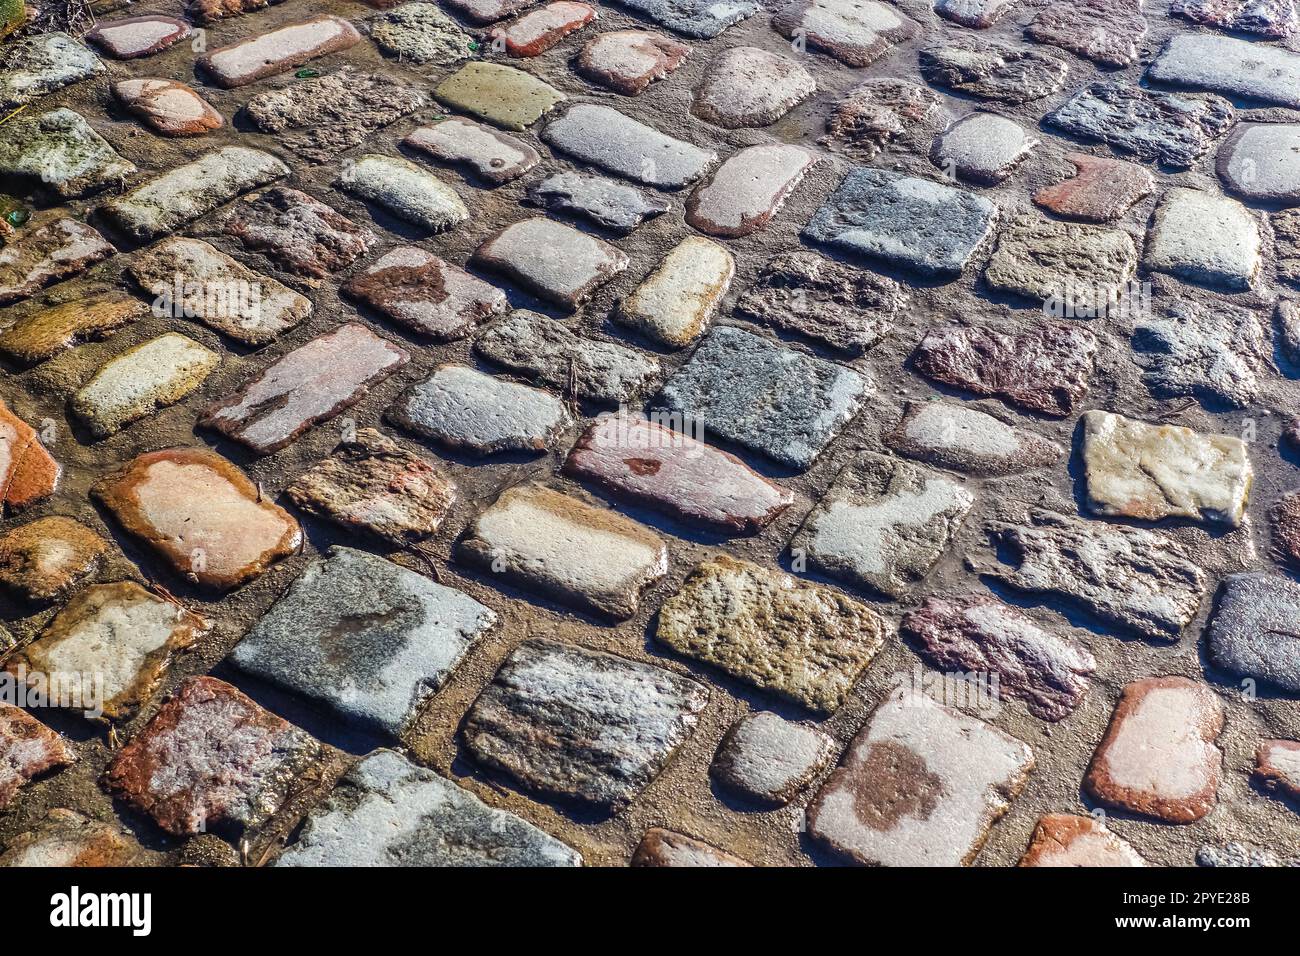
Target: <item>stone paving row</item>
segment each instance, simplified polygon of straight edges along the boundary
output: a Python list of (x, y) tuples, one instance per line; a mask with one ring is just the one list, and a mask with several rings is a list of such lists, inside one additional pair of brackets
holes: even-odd
[(96, 0), (84, 34), (27, 29), (0, 53), (0, 865), (1236, 866), (1292, 863), (1300, 836), (1300, 458), (1300, 22), (1292, 3), (948, 0), (620, 0), (325, 0)]

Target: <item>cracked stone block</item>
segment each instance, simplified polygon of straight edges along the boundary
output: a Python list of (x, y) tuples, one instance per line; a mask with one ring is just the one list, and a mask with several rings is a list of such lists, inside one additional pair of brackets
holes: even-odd
[(870, 161), (891, 144), (905, 145), (918, 136), (939, 113), (940, 96), (928, 88), (906, 81), (884, 77), (867, 80), (851, 88), (833, 107), (826, 119), (826, 135), (818, 140), (821, 144), (861, 161)]
[(230, 462), (205, 448), (175, 448), (143, 454), (95, 483), (91, 494), (113, 514), (121, 526), (189, 580), (215, 590), (227, 590), (263, 574), (271, 564), (298, 551), (303, 535), (295, 518), (263, 496), (258, 487)]
[(1149, 232), (1144, 261), (1146, 267), (1194, 283), (1236, 290), (1247, 290), (1258, 274), (1261, 264), (1261, 240), (1258, 222), (1252, 212), (1236, 200), (1195, 189), (1176, 187), (1169, 190), (1157, 205)]
[(279, 358), (232, 395), (208, 405), (199, 418), (198, 425), (217, 431), (262, 455), (280, 450), (312, 427), (330, 419), (361, 400), (374, 386), (408, 363), (410, 354), (370, 331), (367, 327), (353, 321), (311, 340)]
[(368, 34), (381, 51), (403, 63), (422, 65), (449, 66), (471, 56), (475, 48), (473, 38), (433, 3), (403, 3), (395, 8), (370, 18), (366, 26)]
[(42, 114), (16, 116), (0, 128), (0, 174), (36, 186), (43, 192), (65, 200), (85, 197), (122, 182), (137, 171), (135, 165), (126, 160), (90, 126), (82, 115), (70, 109), (61, 108)]
[(467, 749), (477, 762), (506, 775), (531, 792), (612, 812), (633, 800), (654, 780), (695, 726), (710, 694), (706, 686), (660, 667), (551, 640), (533, 639), (524, 642), (511, 654), (468, 712), (462, 736)]
[(575, 65), (577, 71), (591, 81), (625, 96), (637, 96), (653, 82), (667, 78), (690, 54), (690, 46), (658, 33), (641, 30), (623, 30), (602, 33), (586, 42), (581, 50)]
[(664, 134), (610, 107), (592, 103), (576, 103), (545, 126), (540, 137), (551, 146), (581, 161), (648, 186), (667, 189), (680, 189), (701, 177), (718, 159), (717, 154)]
[(74, 595), (34, 642), (27, 645), (8, 662), (8, 671), (36, 675), (58, 674), (72, 695), (70, 702), (88, 718), (118, 721), (133, 716), (160, 686), (176, 657), (191, 647), (210, 630), (210, 622), (174, 603), (153, 594), (134, 582), (127, 581), (91, 586)]
[[(62, 474), (62, 468), (43, 446), (36, 431), (16, 415), (0, 399), (0, 494), (5, 510), (9, 512), (27, 507), (49, 497), (55, 492)], [(6, 643), (0, 635), (0, 644)]]
[(686, 221), (700, 232), (724, 238), (740, 238), (765, 229), (806, 174), (819, 159), (804, 148), (783, 144), (765, 144), (740, 150), (726, 160), (693, 192), (686, 205)]
[(185, 21), (165, 16), (147, 15), (103, 22), (99, 22), (84, 35), (84, 39), (94, 44), (110, 57), (119, 60), (129, 60), (154, 55), (191, 36), (192, 28)]
[(1016, 0), (935, 0), (934, 9), (940, 16), (966, 27), (981, 29), (989, 28), (1011, 7), (1015, 4)]
[(1197, 612), (1208, 584), (1205, 574), (1173, 539), (1152, 531), (1072, 518), (1037, 508), (1031, 512), (1029, 525), (991, 522), (987, 527), (994, 542), (1006, 549), (1005, 563), (975, 568), (1026, 594), (1046, 596), (1080, 607), (1103, 622), (1154, 640), (1176, 641)]
[(1140, 4), (1129, 0), (1064, 0), (1051, 3), (1040, 10), (1026, 27), (1025, 34), (1035, 41), (1056, 46), (1108, 67), (1121, 68), (1129, 66), (1138, 59), (1140, 43), (1145, 36), (1147, 28)]
[(1238, 408), (1247, 407), (1257, 396), (1261, 377), (1266, 377), (1272, 368), (1273, 346), (1264, 324), (1256, 313), (1217, 304), (1213, 310), (1188, 303), (1170, 305), (1168, 316), (1145, 319), (1135, 327), (1131, 342), (1137, 363), (1144, 369), (1143, 380), (1152, 393), (1160, 397), (1193, 397)]
[(804, 230), (802, 236), (846, 252), (854, 253), (917, 272), (925, 277), (952, 278), (959, 277), (970, 258), (991, 233), (999, 208), (988, 199), (928, 180), (881, 169), (854, 167)]
[(100, 367), (70, 400), (70, 411), (97, 438), (106, 438), (134, 422), (180, 401), (197, 389), (222, 360), (219, 354), (180, 334), (168, 333), (126, 350)]
[(1300, 588), (1288, 578), (1276, 574), (1246, 573), (1227, 576), (1223, 581), (1215, 612), (1207, 628), (1207, 648), (1214, 666), (1233, 674), (1267, 683), (1291, 695), (1300, 694), (1300, 644), (1296, 638), (1295, 620), (1300, 608)]
[(403, 144), (440, 162), (465, 168), (487, 184), (496, 186), (515, 180), (540, 162), (540, 156), (533, 147), (519, 139), (467, 120), (453, 117), (443, 119), (433, 125), (416, 129), (403, 140)]
[(450, 229), (470, 218), (468, 210), (454, 189), (413, 163), (402, 158), (377, 154), (364, 154), (346, 162), (335, 185), (344, 191), (362, 200), (379, 206), (397, 218), (436, 233)]
[(1291, 35), (1300, 25), (1294, 0), (1173, 0), (1169, 13), (1192, 21), (1226, 30), (1245, 32), (1271, 39), (1284, 39)]
[(664, 541), (650, 530), (620, 514), (537, 484), (524, 484), (508, 488), (474, 519), (457, 552), (462, 559), (510, 582), (553, 597), (566, 604), (620, 621), (636, 614), (642, 592), (667, 574), (668, 554)]
[(1253, 772), (1254, 779), (1270, 792), (1288, 797), (1293, 800), (1300, 800), (1300, 740), (1262, 740), (1256, 752), (1256, 765)]
[(478, 24), (490, 23), (514, 14), (536, 4), (540, 0), (446, 0), (447, 5), (472, 22)]
[(1300, 55), (1282, 48), (1230, 37), (1197, 32), (1172, 36), (1147, 70), (1146, 79), (1178, 86), (1190, 87), (1300, 110)]
[(669, 410), (683, 414), (689, 421), (703, 422), (716, 435), (796, 469), (806, 470), (822, 450), (858, 412), (863, 402), (876, 390), (873, 381), (853, 369), (794, 351), (736, 327), (718, 326), (710, 331), (690, 358), (664, 386), (661, 399)]
[(685, 347), (701, 335), (722, 303), (735, 272), (735, 259), (724, 247), (707, 239), (691, 236), (674, 246), (654, 270), (627, 296), (619, 302), (612, 316), (615, 320), (666, 346), (677, 348)]
[(351, 221), (331, 207), (298, 190), (287, 187), (275, 187), (244, 198), (221, 220), (220, 233), (239, 242), (246, 251), (260, 253), (288, 274), (319, 279), (344, 269), (370, 249), (379, 239), (372, 231)]
[(1300, 205), (1300, 124), (1239, 124), (1220, 147), (1217, 157), (1217, 173), (1230, 190), (1248, 199), (1287, 205)]
[(165, 831), (180, 836), (221, 829), (244, 831), (261, 826), (303, 785), (301, 779), (322, 756), (322, 746), (306, 733), (264, 709), (229, 684), (209, 676), (187, 678), (144, 728), (113, 757), (103, 778), (109, 792), (150, 817)]
[(0, 70), (0, 109), (8, 111), (105, 71), (106, 67), (96, 55), (76, 40), (63, 32), (51, 32), (10, 41), (6, 53), (4, 69)]
[(565, 474), (592, 483), (613, 497), (657, 509), (691, 526), (701, 524), (729, 533), (754, 534), (766, 527), (795, 501), (792, 493), (750, 469), (736, 457), (656, 422), (619, 414), (602, 415), (580, 437), (564, 463)]
[(1056, 443), (966, 405), (943, 401), (911, 402), (897, 427), (882, 437), (889, 448), (901, 454), (942, 467), (984, 477), (1001, 477), (1055, 464), (1065, 458), (1065, 450)]
[(597, 11), (589, 4), (567, 0), (559, 0), (524, 14), (515, 21), (490, 31), (489, 36), (494, 45), (500, 44), (510, 56), (520, 58), (535, 57), (550, 49), (566, 37), (597, 18)]
[(400, 549), (436, 532), (458, 496), (455, 484), (436, 466), (424, 457), (411, 453), (373, 428), (358, 429), (354, 438), (341, 443), (331, 456), (320, 461), (286, 488), (286, 495), (304, 512), (328, 519), (347, 529), (371, 536)]
[(1125, 685), (1105, 735), (1093, 757), (1083, 784), (1089, 793), (1103, 804), (1171, 823), (1191, 823), (1204, 817), (1215, 805), (1222, 772), (1222, 754), (1215, 742), (1224, 725), (1223, 708), (1216, 694), (1205, 684), (1179, 676), (1145, 678)]
[(49, 516), (30, 522), (0, 536), (0, 585), (12, 594), (30, 602), (48, 603), (66, 594), (97, 571), (110, 546), (101, 536), (74, 519), (62, 516)]
[(1031, 617), (987, 594), (953, 597), (931, 597), (906, 615), (900, 623), (900, 633), (915, 645), (922, 659), (942, 673), (979, 673), (997, 677), (999, 697), (1021, 699), (1031, 714), (1047, 721), (1058, 721), (1070, 715), (1082, 703), (1097, 665), (1093, 655), (1078, 641), (1040, 627)]
[(581, 854), (510, 812), (493, 808), (452, 782), (390, 750), (376, 750), (362, 759), (342, 778), (329, 798), (309, 815), (299, 839), (277, 858), (276, 867), (362, 866), (487, 867), (565, 867), (582, 865)]
[(100, 210), (114, 227), (134, 239), (146, 241), (174, 231), (208, 213), (244, 193), (288, 175), (289, 168), (276, 157), (261, 151), (238, 146), (226, 146), (205, 155), (194, 161), (172, 169), (102, 206)]
[(536, 122), (567, 98), (563, 93), (529, 73), (506, 65), (477, 61), (463, 66), (456, 73), (445, 79), (434, 89), (434, 96), (441, 104), (508, 130), (522, 131)]
[(76, 761), (76, 755), (62, 737), (20, 708), (0, 701), (0, 810), (7, 808), (13, 801), (19, 789), (32, 780), (47, 773), (67, 766)]
[(701, 39), (712, 39), (729, 27), (756, 13), (762, 7), (756, 0), (626, 0), (622, 5), (642, 14), (658, 23), (686, 36)]
[(709, 766), (711, 774), (726, 790), (762, 806), (779, 807), (787, 805), (814, 781), (834, 758), (838, 746), (832, 738), (814, 727), (786, 720), (773, 713), (764, 711), (747, 715), (731, 726)]
[(390, 421), (416, 434), (434, 439), (452, 450), (482, 455), (505, 451), (540, 452), (547, 450), (572, 424), (572, 419), (563, 402), (548, 392), (493, 377), (466, 366), (442, 365), (427, 379), (411, 386), (386, 413)]
[(916, 691), (898, 691), (879, 705), (806, 811), (807, 831), (814, 841), (858, 864), (897, 866), (970, 866), (987, 839), (991, 828), (1010, 808), (1036, 763), (1028, 745), (982, 721), (940, 705)]
[(661, 374), (660, 364), (654, 358), (618, 344), (588, 339), (574, 333), (557, 320), (521, 308), (491, 326), (475, 341), (474, 349), (482, 357), (573, 397), (609, 405), (619, 405), (644, 392)]
[(474, 643), (496, 624), (496, 614), (467, 595), (375, 555), (335, 545), (324, 558), (313, 561), (232, 651), (229, 660), (241, 671), (317, 703), (342, 721), (396, 738), (448, 679)]
[(265, 345), (306, 319), (312, 312), (312, 302), (272, 278), (250, 270), (241, 263), (203, 241), (182, 237), (172, 237), (135, 256), (127, 267), (130, 276), (142, 289), (155, 297), (155, 303), (164, 314), (196, 319), (204, 325), (246, 345), (257, 346)]
[(892, 5), (871, 0), (787, 0), (774, 9), (771, 24), (774, 30), (791, 40), (801, 39), (811, 48), (822, 51), (851, 67), (869, 66), (887, 53), (897, 44), (908, 41), (920, 35), (922, 28)]
[(256, 35), (206, 54), (195, 61), (197, 66), (223, 88), (237, 88), (299, 67), (313, 59), (349, 49), (361, 40), (361, 35), (349, 21), (336, 16), (320, 16), (304, 21), (288, 24), (264, 34)]
[(839, 579), (897, 599), (922, 580), (951, 546), (953, 538), (975, 501), (974, 495), (958, 480), (890, 457), (864, 452), (842, 471), (790, 542), (791, 552), (805, 558), (810, 567)]
[(32, 365), (45, 361), (82, 343), (106, 339), (118, 330), (148, 315), (149, 307), (138, 298), (115, 290), (107, 290), (55, 305), (48, 305), (43, 302), (26, 303), (7, 311), (12, 322), (0, 334), (0, 351), (19, 364)]
[(428, 104), (425, 94), (405, 83), (383, 74), (361, 72), (347, 66), (327, 75), (298, 81), (293, 85), (258, 93), (244, 105), (243, 114), (259, 131), (274, 134), (282, 146), (296, 155), (313, 163), (327, 162), (336, 155), (359, 145), (373, 133)]
[(1075, 166), (1075, 175), (1058, 184), (1040, 189), (1033, 196), (1034, 203), (1065, 218), (1100, 224), (1119, 220), (1137, 203), (1153, 191), (1155, 183), (1150, 173), (1132, 163), (1075, 152), (1065, 153), (1065, 159)]
[(140, 865), (143, 850), (127, 830), (116, 823), (105, 823), (88, 818), (74, 811), (55, 807), (32, 829), (18, 835), (8, 842), (0, 856), (0, 867), (31, 867), (90, 868), (125, 867)]
[(682, 867), (689, 868), (712, 867), (750, 867), (750, 863), (704, 842), (674, 831), (658, 828), (650, 828), (645, 834), (629, 864), (633, 867)]
[[(1273, 215), (1272, 220), (1276, 249), (1278, 278), (1294, 285), (1300, 286), (1300, 210), (1286, 210)], [(3, 275), (3, 263), (4, 253), (0, 250), (0, 275)], [(0, 287), (0, 297), (4, 290)]]
[(224, 126), (225, 120), (211, 105), (186, 84), (170, 80), (131, 78), (114, 83), (112, 89), (115, 97), (125, 110), (161, 135), (172, 137), (186, 137), (203, 135)]
[(1022, 867), (1144, 867), (1148, 865), (1132, 846), (1092, 817), (1069, 814), (1047, 814), (1040, 818), (1031, 837), (1030, 845), (1018, 865)]
[(895, 280), (861, 269), (857, 269), (802, 249), (779, 254), (767, 263), (757, 282), (740, 298), (734, 307), (738, 313), (769, 324), (783, 332), (796, 333), (852, 355), (863, 355), (888, 333), (898, 310), (905, 306), (909, 297)]
[(569, 311), (575, 311), (601, 286), (627, 267), (629, 258), (619, 249), (591, 235), (544, 217), (535, 217), (511, 224), (493, 234), (476, 249), (471, 260), (475, 265), (503, 275), (539, 297)]
[(27, 229), (18, 238), (8, 241), (0, 250), (0, 306), (29, 297), (46, 286), (70, 277), (114, 254), (117, 250), (91, 227), (72, 219), (60, 218)]
[(1179, 169), (1191, 168), (1207, 151), (1235, 122), (1236, 113), (1228, 99), (1213, 95), (1194, 95), (1157, 91), (1120, 83), (1098, 82), (1082, 88), (1061, 106), (1043, 118), (1044, 124), (1089, 141), (1100, 142), (1149, 162), (1157, 162)]
[(1070, 67), (1060, 57), (1029, 47), (1019, 47), (993, 42), (964, 40), (960, 42), (931, 47), (918, 52), (921, 75), (930, 83), (982, 99), (1016, 105), (1043, 98), (1059, 90), (1065, 82)]
[(501, 290), (417, 246), (398, 246), (385, 253), (342, 286), (342, 291), (409, 329), (440, 341), (449, 341), (466, 336), (480, 323), (509, 310), (509, 303)]
[(767, 126), (779, 119), (816, 91), (816, 82), (805, 68), (789, 58), (754, 47), (741, 46), (727, 49), (713, 58), (705, 69), (702, 80), (695, 90), (692, 112), (707, 122), (729, 129)]
[(209, 24), (255, 11), (283, 2), (283, 0), (193, 0), (187, 11), (200, 23)]
[(1005, 332), (990, 326), (953, 326), (930, 328), (911, 359), (915, 370), (929, 378), (976, 395), (997, 397), (1009, 403), (1055, 418), (1069, 415), (1087, 392), (1098, 345), (1095, 335), (1076, 324), (1039, 322), (1021, 332)]
[(551, 210), (575, 215), (621, 235), (629, 233), (648, 220), (669, 211), (671, 203), (661, 196), (653, 195), (616, 180), (566, 170), (548, 176), (529, 188), (527, 203)]
[(1029, 213), (1012, 216), (998, 235), (997, 243), (985, 269), (984, 278), (989, 287), (1055, 305), (1067, 305), (1084, 314), (1098, 314), (1121, 294), (1134, 277), (1139, 257), (1131, 238), (1125, 231), (1081, 223), (1059, 222)]
[(710, 665), (736, 679), (824, 716), (838, 711), (857, 679), (881, 648), (889, 627), (872, 608), (829, 588), (799, 582), (790, 575), (723, 555), (698, 564), (679, 590), (661, 606), (655, 639), (685, 657)]
[(958, 177), (980, 185), (993, 186), (1005, 181), (1041, 142), (1029, 135), (1023, 127), (1011, 120), (990, 113), (973, 113), (957, 121), (934, 139), (930, 153), (931, 162), (942, 169), (951, 168)]

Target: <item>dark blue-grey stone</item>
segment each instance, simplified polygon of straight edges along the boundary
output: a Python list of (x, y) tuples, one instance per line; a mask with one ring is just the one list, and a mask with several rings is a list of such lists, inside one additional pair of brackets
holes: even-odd
[(653, 20), (682, 34), (702, 39), (711, 39), (730, 26), (754, 14), (761, 6), (754, 0), (621, 0), (622, 5), (642, 13)]
[(1300, 694), (1300, 616), (1300, 586), (1279, 575), (1260, 573), (1229, 575), (1223, 582), (1217, 608), (1208, 628), (1208, 651), (1215, 666), (1231, 673), (1270, 684), (1292, 694)]
[(804, 237), (839, 249), (860, 254), (933, 277), (958, 277), (971, 256), (992, 231), (999, 210), (992, 201), (968, 192), (928, 180), (879, 169), (855, 167), (804, 229)]
[(686, 364), (666, 383), (661, 401), (670, 411), (681, 414), (686, 422), (787, 465), (805, 470), (859, 409), (861, 404), (875, 389), (870, 379), (847, 367), (785, 348), (765, 338), (728, 326), (718, 326), (709, 333)]
[(442, 686), (474, 641), (495, 624), (496, 613), (464, 594), (379, 557), (349, 548), (333, 547), (326, 558), (313, 561), (232, 653), (230, 659), (240, 670), (321, 704), (343, 719), (372, 731), (398, 736), (422, 703)]

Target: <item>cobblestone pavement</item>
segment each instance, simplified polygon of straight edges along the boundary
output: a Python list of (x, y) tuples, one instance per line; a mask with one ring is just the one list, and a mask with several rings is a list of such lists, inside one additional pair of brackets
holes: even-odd
[(1300, 786), (1300, 496), (1295, 491), (1300, 314), (1300, 171), (1300, 34), (1293, 0), (1138, 5), (1134, 0), (790, 0), (428, 3), (108, 0), (60, 31), (53, 3), (0, 51), (0, 229), (0, 469), (4, 700), (0, 707), (0, 863), (149, 864), (1017, 865), (1279, 865), (1297, 857)]

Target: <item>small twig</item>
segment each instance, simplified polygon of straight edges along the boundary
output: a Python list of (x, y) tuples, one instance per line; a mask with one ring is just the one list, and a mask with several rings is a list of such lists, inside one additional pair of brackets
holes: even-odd
[(0, 119), (0, 126), (2, 126), (11, 119), (26, 110), (29, 107), (25, 104), (13, 110)]

